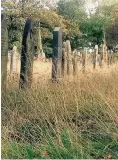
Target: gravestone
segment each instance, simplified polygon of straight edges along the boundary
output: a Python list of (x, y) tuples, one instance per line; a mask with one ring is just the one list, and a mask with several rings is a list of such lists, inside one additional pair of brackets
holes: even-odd
[(85, 69), (86, 61), (86, 52), (84, 47), (84, 50), (82, 52), (82, 72), (85, 73)]
[(102, 46), (102, 50), (103, 62), (105, 62), (105, 44), (103, 42)]
[(108, 54), (107, 45), (105, 48), (105, 55), (106, 65), (108, 62)]
[(45, 53), (43, 51), (42, 41), (40, 27), (40, 21), (37, 21), (37, 19), (34, 23), (33, 32), (35, 36), (34, 37), (35, 52), (34, 54), (36, 59), (44, 60), (45, 58)]
[(97, 68), (96, 67), (97, 60), (98, 52), (98, 45), (95, 45), (95, 51), (93, 53), (93, 69)]
[(111, 46), (108, 46), (108, 59), (107, 63), (108, 67), (112, 64), (113, 55), (113, 51)]
[(93, 51), (93, 69), (97, 68), (96, 67), (96, 51)]
[(77, 50), (74, 50), (73, 53), (73, 74), (75, 77), (78, 73), (78, 55)]
[(63, 42), (63, 44), (62, 48), (63, 46), (62, 51), (62, 74), (65, 78), (67, 75), (67, 53), (66, 46), (66, 42)]
[(67, 40), (66, 43), (67, 57), (67, 75), (72, 75), (73, 73), (73, 67), (72, 56), (73, 58), (72, 54), (71, 45), (69, 40)]
[(7, 71), (8, 54), (8, 35), (7, 24), (6, 17), (4, 13), (2, 13), (1, 16), (1, 88), (3, 92), (6, 88)]
[(18, 67), (18, 63), (19, 57), (18, 51), (16, 46), (14, 46), (12, 51), (11, 54), (11, 59), (10, 68), (10, 72), (17, 72), (18, 70), (17, 71)]
[(53, 47), (52, 62), (52, 79), (55, 80), (58, 78), (61, 78), (62, 74), (62, 29), (61, 31), (60, 27), (56, 27), (53, 32)]
[(100, 68), (102, 68), (103, 64), (103, 52), (101, 51), (103, 51), (101, 46), (99, 46), (98, 49), (98, 54), (97, 58), (98, 62)]
[(21, 60), (20, 76), (20, 88), (30, 88), (32, 83), (33, 73), (33, 57), (34, 49), (34, 45), (33, 40), (34, 42), (33, 35), (33, 23), (31, 18), (28, 18), (25, 24), (23, 36), (22, 45)]
[(106, 63), (107, 63), (107, 47), (105, 43), (103, 45), (103, 62)]
[(68, 52), (66, 53), (71, 54), (72, 50), (71, 49), (71, 45), (69, 40), (67, 40), (66, 42), (67, 46), (66, 44), (67, 49), (66, 47), (67, 51)]

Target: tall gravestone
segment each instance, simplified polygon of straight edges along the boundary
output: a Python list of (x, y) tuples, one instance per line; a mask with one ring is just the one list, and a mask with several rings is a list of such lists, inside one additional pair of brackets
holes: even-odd
[(7, 24), (6, 17), (4, 13), (2, 13), (1, 16), (1, 88), (3, 92), (6, 88), (7, 71), (8, 54), (8, 35)]
[(14, 46), (11, 53), (11, 58), (10, 67), (10, 71), (13, 72), (17, 72), (18, 67), (18, 63), (19, 57), (18, 51), (16, 46)]
[(52, 79), (55, 80), (58, 78), (61, 78), (62, 74), (62, 30), (58, 27), (56, 27), (53, 32), (53, 47), (52, 62)]
[(31, 18), (28, 18), (25, 25), (24, 30), (22, 44), (21, 60), (20, 76), (20, 88), (30, 88), (32, 83), (33, 73), (33, 58), (34, 48), (33, 29), (33, 23)]

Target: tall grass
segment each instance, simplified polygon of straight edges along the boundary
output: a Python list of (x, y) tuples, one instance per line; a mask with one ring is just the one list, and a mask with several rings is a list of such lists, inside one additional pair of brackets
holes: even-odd
[[(103, 158), (107, 157), (118, 158), (118, 69), (116, 66), (115, 70), (111, 70), (105, 74), (96, 73), (80, 74), (78, 79), (77, 78), (72, 81), (63, 81), (55, 83), (50, 82), (42, 84), (39, 80), (30, 90), (20, 90), (16, 88), (8, 88), (6, 92), (2, 96), (2, 158), (22, 159), (26, 158), (31, 159), (36, 158), (69, 159), (78, 158), (82, 159), (87, 158)], [(14, 83), (15, 79), (11, 84)]]

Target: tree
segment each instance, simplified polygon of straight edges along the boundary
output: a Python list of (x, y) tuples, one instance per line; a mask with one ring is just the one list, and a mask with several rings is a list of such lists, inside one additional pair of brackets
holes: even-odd
[[(109, 3), (109, 6), (108, 3), (103, 3), (103, 0), (102, 3), (97, 3), (99, 4), (98, 5), (95, 9), (95, 12), (94, 13), (89, 15), (89, 17), (86, 22), (84, 20), (80, 27), (80, 29), (82, 33), (88, 35), (84, 38), (86, 38), (86, 42), (87, 41), (93, 42), (92, 43), (94, 47), (95, 43), (99, 43), (97, 44), (99, 45), (103, 43), (111, 43), (108, 41), (112, 38), (108, 36), (108, 30), (113, 26), (114, 22), (113, 14), (116, 9), (115, 10), (116, 6), (116, 2), (115, 4)], [(100, 0), (98, 1), (100, 2)]]
[[(18, 46), (17, 47), (21, 48), (22, 36), (25, 23), (27, 17), (31, 16), (34, 21), (40, 21), (41, 25), (41, 30), (42, 40), (45, 45), (46, 48), (49, 47), (51, 47), (52, 39), (52, 32), (55, 26), (60, 26), (66, 34), (67, 30), (66, 29), (66, 22), (63, 16), (57, 14), (56, 11), (50, 10), (48, 10), (44, 8), (40, 8), (40, 5), (37, 5), (39, 1), (24, 0), (20, 1), (12, 0), (8, 0), (10, 1), (4, 1), (2, 2), (2, 6), (6, 12), (8, 17), (9, 23), (8, 22), (9, 38), (9, 46), (10, 50), (12, 48), (14, 44)], [(49, 46), (46, 47), (46, 44), (47, 45)]]
[(81, 45), (80, 40), (79, 42), (81, 36), (80, 27), (81, 23), (87, 19), (87, 15), (85, 9), (85, 2), (82, 0), (60, 0), (58, 3), (57, 11), (60, 15), (64, 16), (67, 22), (67, 31), (68, 31), (64, 38), (65, 39), (69, 39), (71, 42), (72, 48), (77, 48)]

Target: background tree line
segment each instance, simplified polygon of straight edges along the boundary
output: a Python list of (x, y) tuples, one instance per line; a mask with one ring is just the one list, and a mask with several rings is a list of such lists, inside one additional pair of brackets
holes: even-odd
[(69, 39), (71, 41), (72, 47), (78, 49), (81, 47), (89, 47), (90, 43), (92, 48), (96, 43), (100, 45), (105, 42), (109, 45), (115, 46), (117, 44), (118, 38), (118, 0), (110, 1), (108, 0), (104, 1), (98, 0), (93, 0), (93, 3), (97, 2), (98, 5), (94, 9), (93, 11), (89, 9), (89, 13), (87, 13), (87, 0), (60, 0), (56, 6), (48, 5), (49, 8), (45, 8), (45, 7), (41, 5), (40, 0), (34, 0), (36, 1), (30, 0), (2, 0), (2, 7), (5, 11), (8, 16), (8, 20), (9, 42), (9, 50), (15, 45), (17, 46), (20, 52), (21, 48), (22, 36), (25, 22), (27, 17), (31, 16), (35, 20), (40, 21), (40, 25), (43, 47), (46, 54), (47, 55), (52, 53), (52, 41), (53, 35), (52, 35), (54, 27), (59, 26), (63, 29), (63, 40)]

